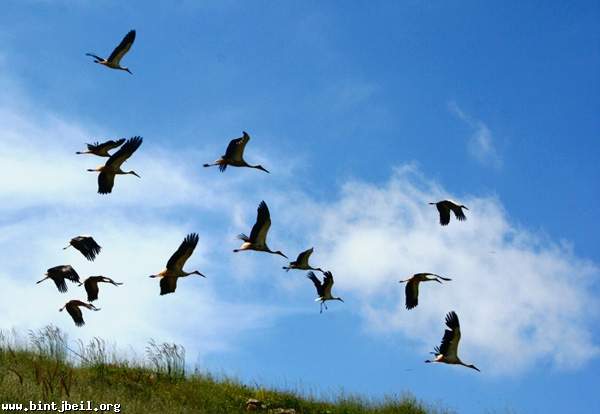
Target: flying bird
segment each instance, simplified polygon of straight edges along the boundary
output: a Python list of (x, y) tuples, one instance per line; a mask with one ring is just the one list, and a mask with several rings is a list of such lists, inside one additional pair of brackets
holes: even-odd
[(94, 260), (96, 256), (100, 252), (101, 248), (91, 236), (76, 236), (70, 240), (69, 245), (68, 245), (62, 249), (64, 250), (72, 246), (73, 247), (84, 255), (84, 257), (90, 261)]
[(80, 281), (79, 275), (77, 273), (71, 265), (60, 265), (48, 269), (46, 273), (44, 278), (36, 282), (36, 285), (47, 279), (53, 280), (57, 287), (59, 291), (63, 293), (67, 291), (67, 286), (64, 279), (79, 283)]
[(320, 301), (320, 313), (323, 313), (323, 308), (328, 309), (325, 302), (329, 300), (336, 300), (344, 302), (341, 297), (332, 297), (331, 290), (334, 283), (332, 272), (328, 271), (324, 272), (324, 278), (322, 283), (317, 277), (314, 272), (310, 271), (307, 276), (313, 283), (317, 291), (318, 296), (314, 301)]
[(111, 193), (114, 183), (115, 175), (121, 175), (132, 174), (139, 178), (141, 177), (134, 171), (125, 171), (121, 170), (121, 166), (139, 147), (142, 143), (143, 139), (137, 136), (127, 140), (123, 146), (108, 159), (104, 166), (101, 166), (95, 169), (88, 169), (87, 172), (99, 172), (98, 179), (98, 193), (103, 194)]
[(400, 280), (399, 283), (407, 283), (405, 289), (406, 305), (406, 309), (412, 309), (418, 305), (418, 301), (419, 287), (420, 282), (433, 281), (437, 281), (438, 283), (442, 283), (441, 279), (442, 280), (447, 281), (451, 281), (451, 279), (440, 276), (436, 274), (430, 273), (418, 273), (405, 280)]
[(428, 203), (431, 205), (435, 205), (439, 213), (439, 221), (442, 226), (448, 225), (450, 221), (450, 211), (452, 211), (457, 219), (460, 221), (466, 220), (466, 217), (462, 209), (469, 210), (466, 206), (458, 204), (451, 200), (443, 200), (441, 201)]
[(166, 269), (155, 275), (150, 275), (151, 278), (161, 277), (160, 284), (160, 295), (163, 295), (175, 292), (177, 285), (177, 278), (184, 277), (194, 274), (204, 277), (207, 277), (197, 270), (190, 272), (184, 272), (183, 267), (193, 252), (199, 240), (198, 234), (194, 233), (190, 233), (185, 238), (175, 253), (170, 258), (167, 263)]
[(311, 248), (300, 253), (295, 261), (290, 262), (288, 267), (285, 266), (282, 268), (289, 272), (290, 269), (307, 270), (313, 270), (323, 272), (322, 268), (314, 268), (309, 265), (308, 261), (310, 257), (314, 250), (312, 247)]
[(92, 144), (86, 144), (87, 148), (87, 151), (79, 151), (75, 154), (91, 154), (96, 155), (102, 157), (110, 157), (109, 151), (116, 148), (120, 147), (125, 141), (125, 137), (117, 140), (111, 140), (100, 143), (96, 142)]
[(59, 310), (61, 313), (65, 307), (67, 311), (74, 321), (76, 326), (80, 327), (85, 324), (82, 313), (80, 307), (84, 307), (91, 310), (98, 311), (101, 309), (94, 306), (94, 305), (77, 300), (72, 300), (68, 302), (61, 308)]
[(436, 357), (432, 360), (426, 360), (425, 363), (441, 363), (462, 365), (466, 367), (480, 371), (476, 366), (463, 363), (458, 356), (458, 347), (461, 336), (459, 321), (457, 314), (453, 311), (451, 311), (446, 316), (445, 320), (446, 324), (449, 329), (446, 329), (440, 346), (436, 346), (432, 353)]
[(280, 251), (273, 251), (267, 246), (266, 242), (267, 234), (271, 225), (270, 213), (265, 202), (261, 201), (257, 210), (257, 218), (249, 237), (242, 233), (237, 237), (243, 241), (243, 242), (239, 249), (234, 249), (233, 252), (237, 252), (247, 250), (263, 251), (268, 253), (280, 255), (286, 258), (288, 257)]
[(243, 158), (244, 149), (251, 137), (243, 130), (243, 136), (235, 139), (231, 140), (226, 150), (225, 154), (221, 156), (218, 160), (211, 164), (204, 164), (203, 167), (219, 166), (220, 171), (224, 172), (228, 165), (235, 167), (246, 167), (258, 169), (268, 173), (270, 172), (260, 165), (249, 165)]
[(98, 283), (109, 283), (115, 286), (123, 285), (124, 283), (116, 282), (110, 278), (102, 276), (89, 276), (84, 282), (79, 284), (80, 287), (83, 284), (87, 294), (88, 302), (92, 302), (98, 299), (98, 295), (99, 291)]
[(109, 68), (122, 70), (126, 71), (131, 74), (133, 73), (126, 67), (120, 66), (120, 62), (123, 57), (129, 50), (134, 42), (136, 35), (135, 29), (127, 33), (121, 42), (113, 51), (107, 60), (91, 53), (86, 53), (86, 55), (95, 58), (94, 62), (105, 66)]

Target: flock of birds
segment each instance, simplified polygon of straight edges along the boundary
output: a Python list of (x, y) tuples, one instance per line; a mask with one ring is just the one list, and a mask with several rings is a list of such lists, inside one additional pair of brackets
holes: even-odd
[[(98, 194), (108, 194), (112, 192), (116, 175), (132, 175), (141, 178), (135, 171), (124, 171), (120, 168), (139, 148), (143, 141), (142, 137), (136, 136), (129, 139), (110, 140), (102, 143), (87, 144), (87, 149), (76, 154), (88, 154), (108, 158), (104, 165), (86, 171), (98, 172)], [(49, 279), (53, 281), (60, 292), (67, 292), (66, 280), (83, 285), (87, 294), (87, 302), (79, 300), (70, 300), (59, 311), (66, 309), (77, 326), (84, 326), (84, 321), (81, 308), (97, 311), (101, 309), (90, 303), (98, 299), (100, 282), (117, 286), (123, 285), (105, 276), (90, 276), (83, 283), (74, 268), (68, 264), (50, 268), (40, 282)], [(178, 279), (192, 275), (207, 277), (197, 270), (185, 271), (183, 267), (192, 254), (199, 241), (198, 233), (189, 233), (167, 262), (165, 269), (149, 277), (160, 279), (160, 296), (176, 292)], [(333, 274), (329, 271), (313, 267), (308, 263), (314, 248), (302, 252), (283, 269), (287, 271), (295, 269), (308, 271), (307, 278), (313, 282), (318, 296), (315, 301), (320, 302), (320, 312), (327, 308), (327, 301), (344, 301), (341, 297), (333, 296), (332, 289), (334, 282)], [(434, 348), (434, 358), (425, 362), (441, 363), (462, 365), (480, 371), (477, 367), (462, 362), (458, 356), (458, 347), (461, 336), (459, 320), (455, 312), (451, 311), (446, 316), (446, 328), (440, 346)], [(286, 255), (280, 251), (271, 250), (267, 244), (267, 235), (271, 225), (270, 213), (266, 203), (262, 200), (257, 209), (257, 217), (249, 236), (242, 233), (238, 237), (242, 242), (241, 246), (232, 252), (238, 252), (251, 250), (279, 255), (287, 259)], [(250, 165), (244, 159), (244, 150), (250, 139), (249, 133), (243, 132), (242, 137), (231, 140), (223, 156), (212, 163), (205, 163), (204, 167), (218, 166), (222, 173), (228, 166), (253, 168), (269, 173), (262, 165)], [(417, 273), (399, 283), (406, 283), (405, 290), (406, 308), (410, 310), (418, 306), (419, 283), (431, 281), (441, 283), (452, 280), (433, 273)], [(131, 47), (136, 37), (136, 33), (133, 29), (123, 39), (107, 59), (88, 53), (97, 63), (109, 68), (132, 72), (126, 67), (120, 65), (121, 60)], [(464, 211), (467, 207), (450, 200), (443, 200), (431, 204), (436, 206), (439, 213), (439, 221), (442, 226), (449, 225), (452, 212), (458, 221), (467, 220)], [(81, 252), (86, 259), (92, 262), (101, 251), (101, 246), (90, 236), (78, 236), (71, 239), (67, 248), (72, 247)], [(323, 280), (318, 278), (315, 272), (323, 273)], [(113, 154), (109, 152), (118, 148)]]

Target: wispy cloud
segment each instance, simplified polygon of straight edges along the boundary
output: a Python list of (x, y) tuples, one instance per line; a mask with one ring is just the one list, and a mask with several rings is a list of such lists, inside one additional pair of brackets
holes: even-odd
[(497, 169), (501, 168), (503, 163), (502, 159), (497, 150), (494, 142), (494, 138), (491, 131), (487, 125), (480, 120), (474, 118), (465, 112), (454, 102), (450, 102), (448, 106), (451, 112), (468, 125), (472, 129), (472, 133), (467, 143), (467, 149), (470, 156), (483, 165)]

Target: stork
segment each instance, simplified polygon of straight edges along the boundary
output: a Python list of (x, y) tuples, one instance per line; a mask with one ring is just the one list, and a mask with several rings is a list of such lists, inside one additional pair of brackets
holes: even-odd
[(125, 142), (125, 137), (117, 140), (111, 140), (100, 143), (96, 142), (92, 144), (86, 144), (87, 148), (87, 151), (79, 151), (75, 154), (91, 154), (96, 155), (102, 157), (110, 157), (109, 151), (120, 146)]
[(82, 253), (85, 258), (90, 261), (94, 261), (96, 255), (100, 252), (101, 248), (91, 236), (76, 236), (70, 240), (69, 245), (68, 245), (62, 249), (64, 250), (72, 246), (77, 250)]
[(287, 256), (280, 251), (273, 251), (267, 246), (266, 241), (267, 236), (271, 223), (270, 214), (267, 206), (265, 202), (261, 201), (257, 210), (257, 218), (255, 223), (253, 226), (249, 237), (243, 233), (238, 236), (243, 242), (239, 249), (234, 249), (233, 252), (236, 252), (248, 250), (260, 251), (279, 255), (287, 258)]
[(401, 283), (407, 283), (405, 289), (406, 309), (412, 309), (418, 305), (418, 301), (419, 287), (420, 282), (433, 281), (440, 283), (442, 283), (441, 279), (442, 280), (447, 281), (451, 281), (451, 279), (440, 276), (436, 274), (430, 273), (416, 273), (411, 277), (407, 279), (398, 281)]
[(126, 71), (131, 74), (133, 73), (126, 67), (120, 66), (120, 62), (123, 57), (129, 50), (134, 41), (136, 36), (136, 31), (131, 29), (125, 36), (117, 47), (113, 51), (107, 60), (91, 53), (86, 53), (86, 55), (95, 58), (94, 62), (105, 66), (112, 69), (116, 69)]
[(161, 277), (160, 284), (160, 295), (163, 295), (175, 292), (177, 285), (177, 278), (184, 277), (194, 274), (204, 277), (207, 277), (197, 270), (190, 272), (184, 272), (183, 267), (193, 252), (199, 240), (198, 234), (194, 233), (190, 233), (185, 238), (175, 253), (170, 258), (167, 263), (166, 269), (157, 274), (150, 275), (151, 278)]
[(85, 324), (82, 313), (80, 307), (84, 307), (90, 310), (98, 311), (101, 309), (96, 307), (90, 303), (86, 303), (82, 301), (78, 300), (71, 300), (66, 303), (63, 307), (59, 309), (59, 312), (62, 312), (65, 308), (74, 321), (76, 326), (80, 327)]
[(63, 293), (68, 291), (67, 286), (64, 279), (79, 283), (80, 281), (79, 276), (75, 270), (71, 265), (60, 265), (47, 269), (47, 271), (44, 278), (36, 282), (37, 285), (47, 279), (53, 280), (59, 291)]
[(436, 346), (432, 353), (436, 357), (432, 360), (426, 360), (425, 363), (441, 363), (461, 365), (475, 370), (480, 371), (476, 366), (463, 363), (458, 356), (458, 347), (461, 336), (458, 316), (453, 310), (446, 315), (445, 321), (448, 328), (446, 329), (440, 346)]
[(428, 203), (431, 205), (435, 205), (439, 213), (439, 221), (442, 226), (448, 225), (450, 221), (450, 211), (452, 211), (457, 219), (460, 221), (466, 220), (466, 217), (462, 209), (469, 210), (466, 206), (457, 203), (451, 200), (443, 200), (441, 201)]
[(327, 306), (325, 302), (329, 300), (336, 300), (344, 302), (341, 297), (332, 297), (331, 290), (334, 283), (332, 272), (328, 271), (324, 272), (324, 278), (322, 283), (317, 277), (314, 272), (310, 271), (307, 276), (313, 283), (317, 291), (318, 296), (314, 301), (320, 301), (320, 313), (324, 312), (323, 311), (323, 306), (327, 310)]
[(310, 266), (308, 262), (309, 258), (315, 249), (311, 247), (311, 248), (300, 253), (295, 261), (290, 262), (288, 267), (285, 266), (282, 268), (289, 272), (290, 269), (307, 270), (313, 270), (323, 272), (322, 268), (314, 268)]
[(98, 299), (98, 295), (99, 291), (98, 283), (109, 283), (115, 286), (123, 285), (124, 283), (116, 282), (110, 278), (102, 276), (89, 276), (84, 282), (79, 284), (79, 286), (84, 285), (87, 294), (88, 302), (92, 302)]
[(98, 179), (98, 193), (103, 194), (111, 193), (114, 183), (115, 175), (123, 175), (132, 174), (139, 178), (141, 177), (134, 171), (123, 171), (120, 166), (137, 150), (142, 143), (143, 139), (138, 136), (131, 138), (116, 152), (108, 159), (104, 166), (101, 166), (95, 169), (88, 169), (87, 172), (99, 172)]
[(251, 137), (243, 130), (243, 136), (235, 139), (231, 140), (226, 150), (225, 154), (221, 156), (218, 160), (211, 164), (207, 163), (203, 165), (204, 167), (219, 166), (219, 171), (224, 172), (228, 165), (235, 167), (245, 167), (258, 169), (268, 173), (270, 172), (260, 165), (249, 165), (243, 158), (244, 149)]

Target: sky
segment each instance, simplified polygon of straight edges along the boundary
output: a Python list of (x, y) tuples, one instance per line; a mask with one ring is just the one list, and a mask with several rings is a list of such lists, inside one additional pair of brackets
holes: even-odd
[[(71, 341), (102, 336), (123, 352), (142, 356), (148, 339), (183, 344), (190, 366), (256, 383), (332, 398), (341, 391), (375, 399), (410, 392), (425, 403), (463, 413), (599, 412), (600, 229), (598, 225), (600, 130), (600, 5), (596, 2), (443, 2), (191, 1), (155, 2), (8, 0), (0, 17), (0, 234), (1, 328), (25, 332), (53, 323), (68, 333)], [(284, 272), (285, 258), (254, 252), (231, 253), (240, 244), (235, 235), (250, 232), (261, 199), (269, 205), (272, 221), (268, 244), (292, 257), (313, 246), (312, 264), (334, 272), (334, 293), (344, 298), (320, 315), (313, 286), (302, 271)], [(96, 312), (86, 312), (86, 327), (78, 328), (58, 309), (69, 299), (82, 298), (82, 289), (70, 284), (68, 294), (60, 294), (51, 283), (35, 285), (49, 267), (71, 263), (81, 276), (103, 274), (125, 283), (122, 287), (102, 286)], [(143, 135), (143, 144), (125, 165), (142, 177), (118, 176), (111, 195), (96, 194), (96, 174), (85, 172), (105, 160), (77, 154), (90, 141)], [(175, 294), (159, 296), (158, 281), (146, 277), (161, 270), (186, 234), (197, 231), (201, 241), (185, 267), (208, 276), (180, 280)], [(423, 364), (443, 335), (445, 313), (456, 310), (462, 330), (460, 356), (481, 369), (481, 373), (459, 367)], [(263, 164), (272, 174), (250, 169), (204, 169), (201, 164), (217, 159), (243, 130), (251, 135), (244, 157), (250, 164)], [(453, 278), (450, 283), (421, 286), (419, 307), (407, 312), (400, 279), (425, 270)], [(85, 52), (107, 56), (130, 29), (138, 31), (136, 41), (122, 62), (134, 75), (95, 65)], [(467, 221), (441, 228), (432, 201), (453, 198), (468, 206)], [(62, 250), (71, 236), (91, 233), (103, 248), (95, 262), (88, 262), (76, 250)]]

